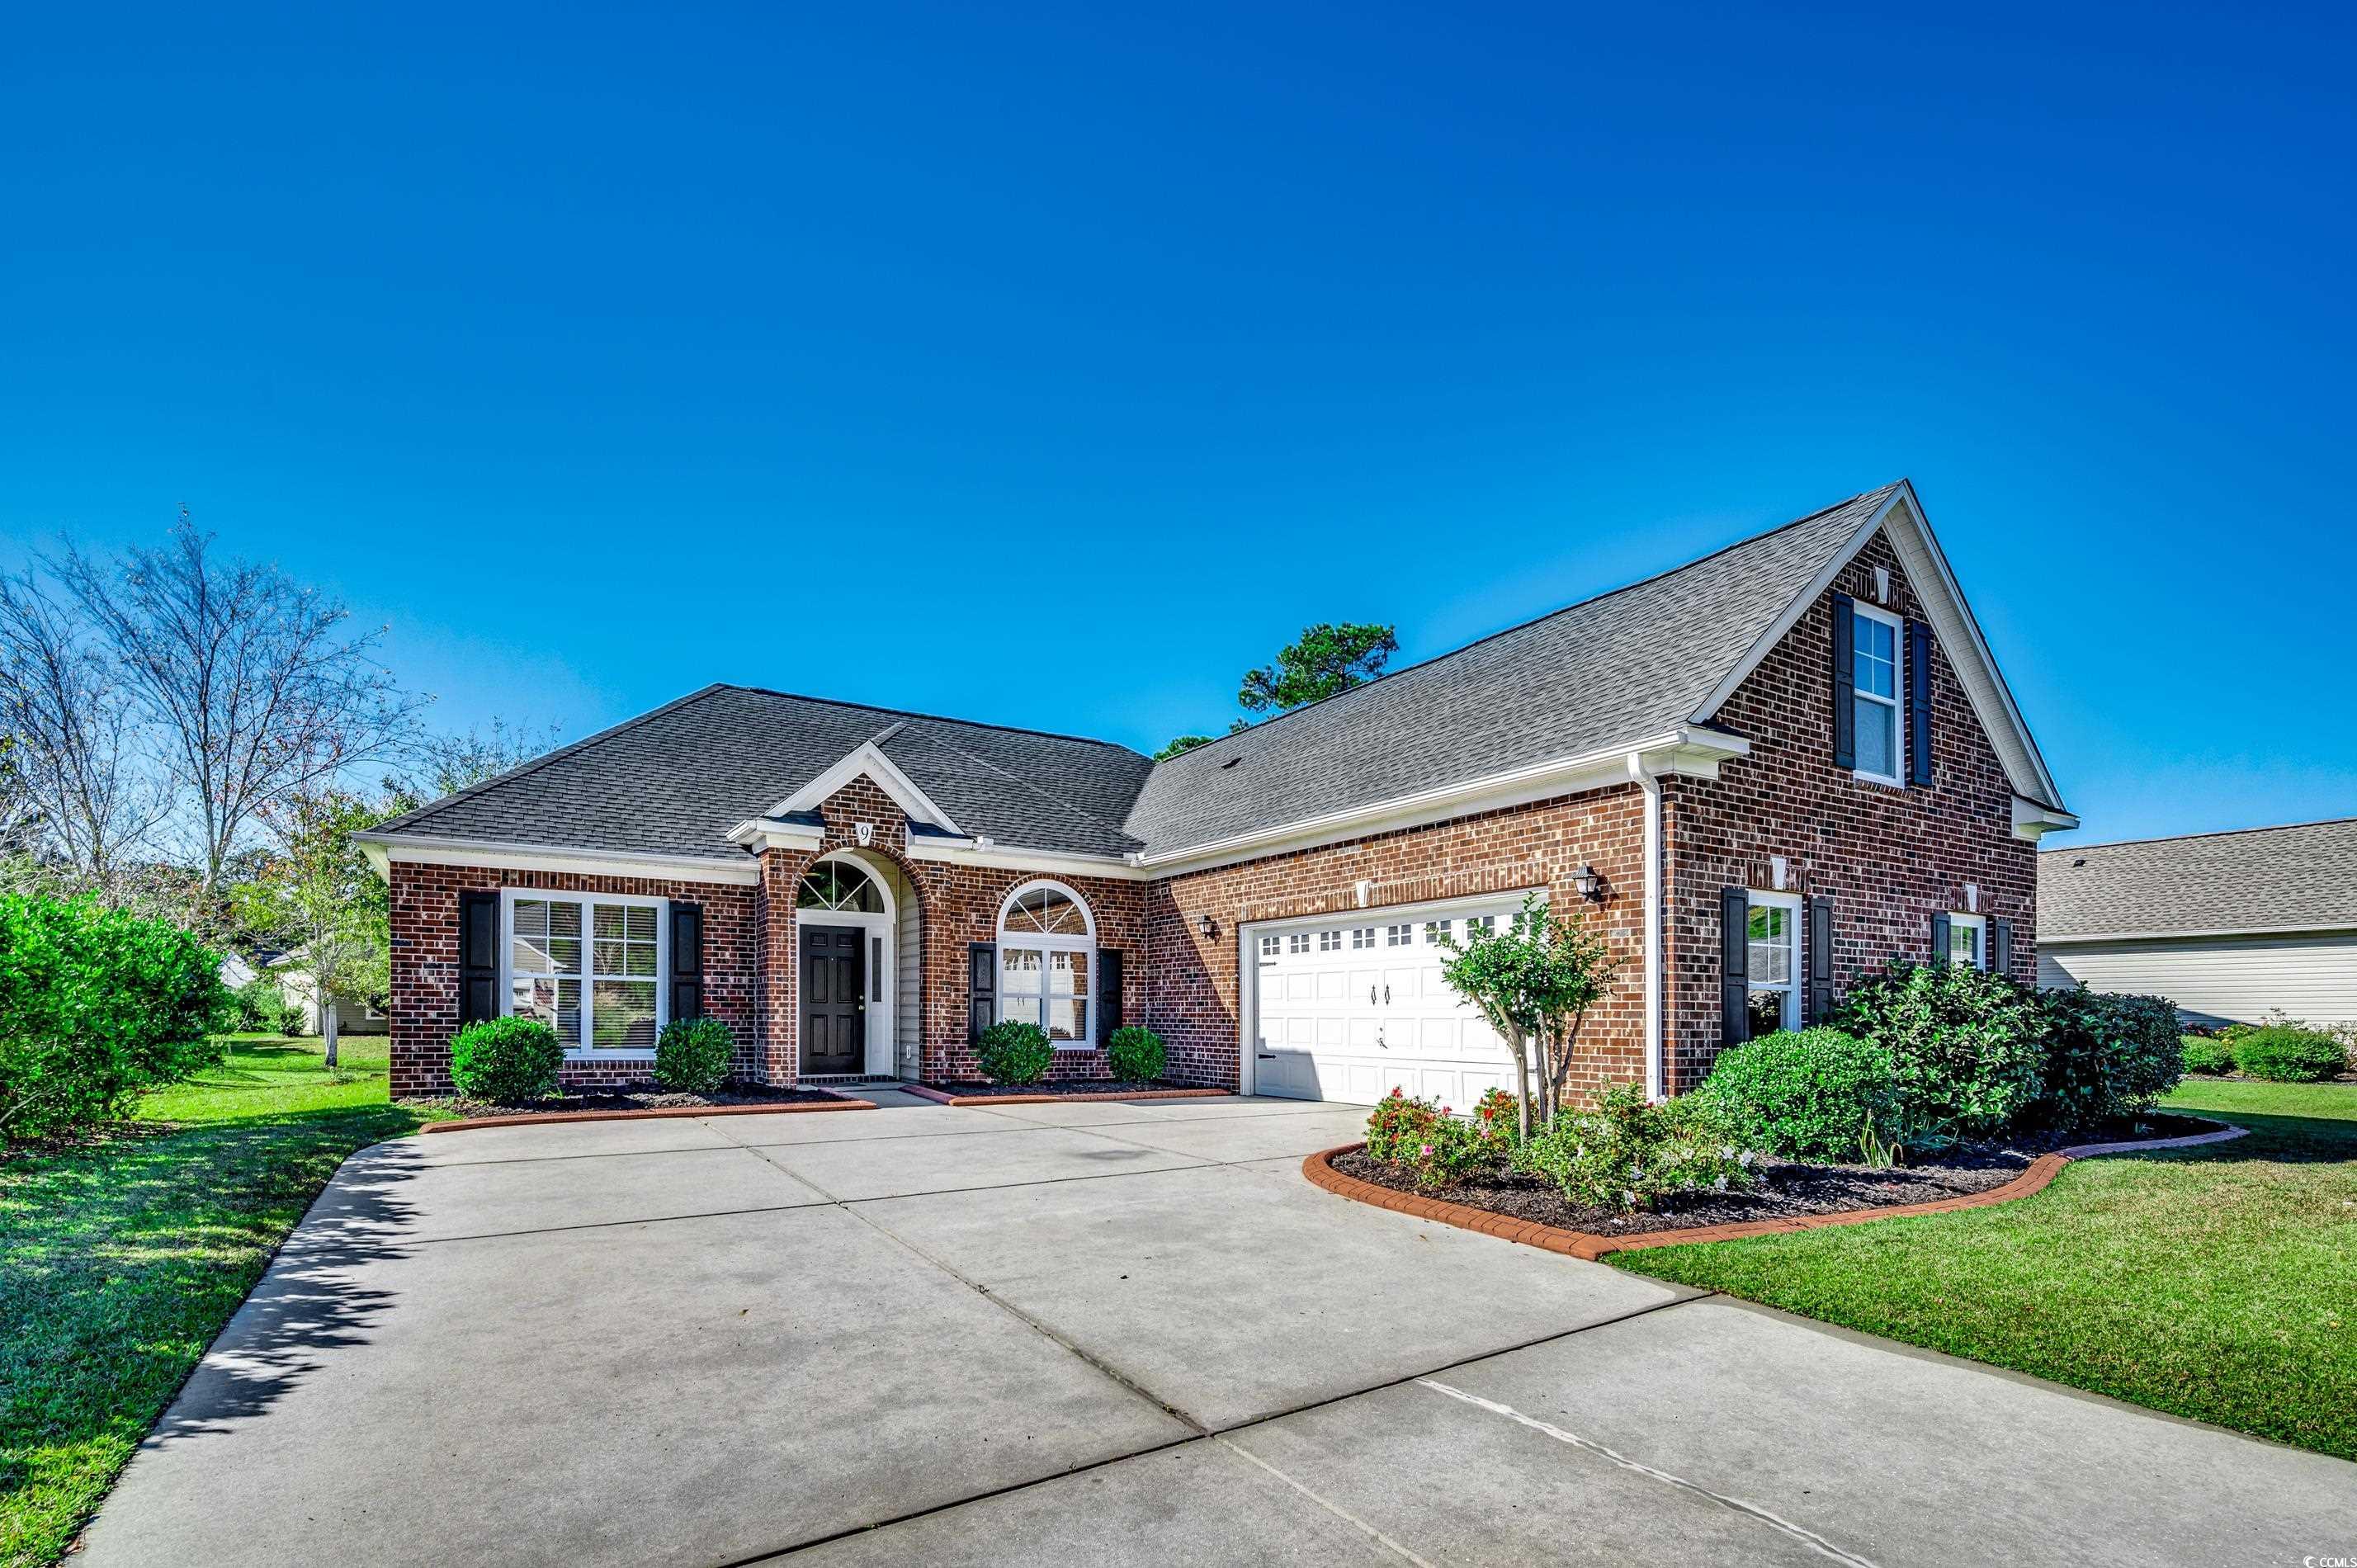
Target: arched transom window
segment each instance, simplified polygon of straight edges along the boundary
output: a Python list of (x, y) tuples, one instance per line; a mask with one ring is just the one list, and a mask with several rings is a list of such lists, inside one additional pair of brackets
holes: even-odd
[(823, 862), (813, 866), (799, 886), (796, 901), (798, 908), (876, 913), (886, 912), (881, 894), (872, 880), (856, 866), (841, 862)]
[(1035, 883), (1018, 890), (1003, 908), (998, 929), (999, 1017), (1038, 1023), (1054, 1042), (1088, 1042), (1096, 954), (1093, 929), (1086, 907), (1069, 889), (1052, 883)]

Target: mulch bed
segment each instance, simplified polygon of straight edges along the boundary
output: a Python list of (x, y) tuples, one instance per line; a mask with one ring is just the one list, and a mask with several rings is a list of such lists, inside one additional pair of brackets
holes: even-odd
[(1330, 1157), (1332, 1170), (1369, 1184), (1555, 1228), (1607, 1237), (1784, 1219), (1917, 1204), (1989, 1191), (2019, 1176), (2038, 1155), (2066, 1147), (2109, 1141), (2159, 1140), (2214, 1131), (2212, 1122), (2157, 1112), (2132, 1122), (2124, 1121), (2071, 1132), (2030, 1134), (1953, 1151), (1936, 1162), (1888, 1168), (1815, 1165), (1764, 1159), (1756, 1166), (1758, 1185), (1747, 1191), (1716, 1195), (1706, 1192), (1672, 1199), (1660, 1210), (1631, 1213), (1571, 1203), (1544, 1178), (1506, 1172), (1431, 1191), (1418, 1189), (1410, 1176), (1356, 1150)]
[(654, 1088), (570, 1093), (522, 1104), (504, 1104), (458, 1098), (402, 1100), (401, 1104), (438, 1111), (465, 1119), (574, 1113), (606, 1113), (734, 1107), (769, 1107), (818, 1101), (839, 1101), (846, 1096), (817, 1089), (772, 1089), (750, 1085), (741, 1089), (725, 1088), (707, 1095), (662, 1090)]
[(926, 1080), (922, 1087), (962, 1099), (979, 1099), (1002, 1097), (1080, 1096), (1117, 1097), (1148, 1093), (1163, 1093), (1190, 1086), (1157, 1081), (1131, 1081), (1089, 1079), (1046, 1079), (1034, 1084), (1003, 1084), (989, 1082), (943, 1082)]

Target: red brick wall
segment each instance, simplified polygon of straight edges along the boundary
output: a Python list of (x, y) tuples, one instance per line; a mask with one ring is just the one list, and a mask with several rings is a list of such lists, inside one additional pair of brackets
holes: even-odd
[[(390, 912), (392, 1004), (390, 1014), (391, 1093), (397, 1098), (448, 1094), (448, 1045), (458, 1026), (458, 894), (463, 891), (511, 887), (658, 897), (700, 903), (705, 909), (705, 1012), (726, 1022), (738, 1039), (740, 1071), (749, 1068), (754, 1028), (752, 978), (759, 933), (752, 886), (684, 880), (624, 878), (396, 862), (391, 864)], [(641, 1060), (566, 1063), (560, 1077), (568, 1087), (639, 1081), (648, 1077), (651, 1064)]]
[(1932, 913), (1965, 910), (1965, 884), (1978, 885), (1980, 914), (2013, 921), (2011, 974), (2035, 983), (2035, 846), (2011, 833), (2012, 786), (1937, 636), (1932, 642), (1932, 786), (1901, 789), (1863, 782), (1832, 764), (1832, 592), (1874, 602), (1874, 566), (1889, 569), (1891, 612), (1920, 620), (1923, 610), (1883, 535), (1878, 534), (1723, 707), (1712, 722), (1751, 741), (1750, 757), (1721, 765), (1719, 779), (1663, 780), (1671, 919), (1666, 949), (1670, 981), (1665, 1031), (1669, 1088), (1681, 1092), (1704, 1077), (1719, 1047), (1719, 899), (1724, 887), (1770, 888), (1770, 856), (1789, 860), (1788, 889), (1833, 896), (1836, 989), (1895, 955), (1928, 959)]
[[(1147, 885), (1153, 976), (1147, 1020), (1170, 1047), (1174, 1077), (1232, 1087), (1239, 1081), (1238, 926), (1252, 921), (1403, 906), (1483, 894), (1544, 888), (1552, 908), (1599, 922), (1621, 964), (1615, 990), (1590, 1015), (1576, 1053), (1573, 1081), (1584, 1093), (1610, 1081), (1643, 1079), (1642, 972), (1643, 795), (1630, 784), (1178, 876)], [(1582, 903), (1569, 882), (1584, 863), (1604, 875), (1610, 893), (1601, 908)], [(1201, 936), (1198, 921), (1207, 914), (1219, 924), (1216, 937)], [(1369, 882), (1367, 903), (1359, 904), (1357, 884)]]

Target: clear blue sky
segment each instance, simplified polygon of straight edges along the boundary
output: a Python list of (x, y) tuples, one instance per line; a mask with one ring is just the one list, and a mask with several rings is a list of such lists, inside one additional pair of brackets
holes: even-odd
[(1386, 619), (1419, 659), (1903, 474), (1913, 478), (2088, 840), (2357, 813), (2357, 534), (2344, 476), (2353, 420), (2351, 22), (2262, 7), (1967, 7), (1933, 21), (1846, 10), (1189, 5), (1149, 17), (1124, 5), (652, 9), (36, 7), (13, 17), (0, 83), (0, 566), (61, 528), (100, 545), (161, 536), (176, 508), (392, 626), (390, 660), (457, 729), (497, 714), (587, 733), (716, 678), (1103, 736), (1143, 746), (1230, 717), (1236, 678), (1313, 618)]

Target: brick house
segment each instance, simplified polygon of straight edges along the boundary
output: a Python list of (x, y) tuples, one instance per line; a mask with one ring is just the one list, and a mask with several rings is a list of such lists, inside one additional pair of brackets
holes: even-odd
[(1165, 1037), (1176, 1079), (1259, 1092), (1367, 1101), (1399, 1085), (1463, 1105), (1506, 1074), (1504, 1047), (1439, 982), (1437, 935), (1510, 918), (1534, 895), (1601, 927), (1621, 961), (1616, 985), (1582, 1036), (1581, 1088), (1631, 1079), (1662, 1094), (1692, 1088), (1727, 1043), (1815, 1017), (1851, 978), (1895, 955), (1987, 964), (2035, 980), (2036, 839), (2071, 818), (1905, 481), (1159, 763), (1112, 744), (716, 684), (364, 834), (392, 888), (393, 1091), (407, 1096), (446, 1090), (448, 1039), (464, 1020), (511, 1011), (546, 1017), (568, 1043), (568, 1083), (641, 1079), (665, 1020), (705, 1014), (731, 1026), (742, 1076), (779, 1084), (848, 1077), (972, 1079), (978, 1029), (996, 1016), (1041, 1022), (1068, 1076), (1100, 1076), (1110, 1031), (1140, 1021)]

